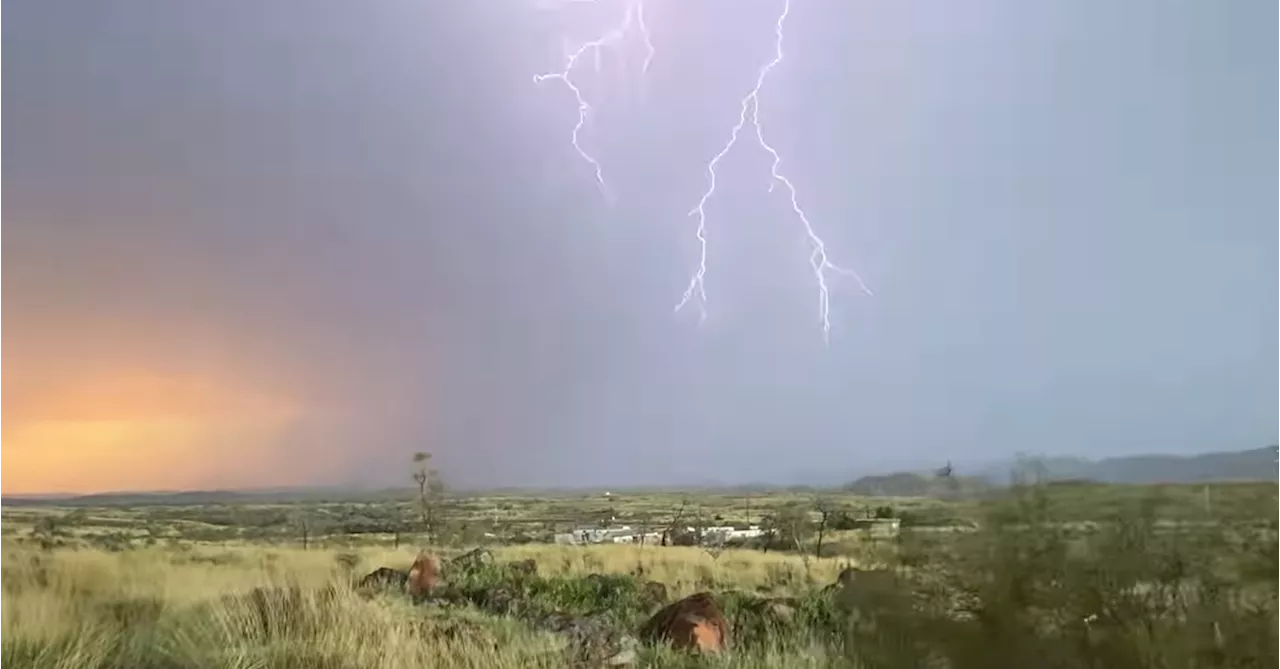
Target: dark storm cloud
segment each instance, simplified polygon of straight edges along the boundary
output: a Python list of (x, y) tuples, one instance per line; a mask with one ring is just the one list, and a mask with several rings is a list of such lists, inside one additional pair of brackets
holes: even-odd
[(711, 316), (704, 327), (669, 313), (693, 266), (692, 220), (683, 216), (705, 186), (705, 160), (719, 148), (760, 63), (770, 55), (775, 3), (649, 3), (658, 57), (643, 87), (616, 63), (584, 76), (600, 104), (586, 137), (619, 198), (608, 208), (567, 143), (574, 108), (563, 88), (529, 81), (534, 72), (555, 68), (561, 29), (586, 39), (586, 20), (502, 3), (13, 2), (5, 9), (5, 311), (9, 396), (121, 357), (198, 374), (235, 366), (237, 378), (300, 400), (310, 410), (288, 437), (261, 448), (337, 463), (327, 480), (392, 481), (407, 452), (432, 449), (456, 482), (524, 484), (766, 478), (1038, 450), (1090, 453), (1246, 447), (1273, 437), (1276, 423), (1273, 162), (1271, 38), (1247, 4), (971, 2), (965, 9), (796, 0), (786, 64), (764, 93), (762, 113), (837, 261), (850, 258), (879, 294), (872, 300), (838, 287), (833, 345), (822, 347), (806, 247), (782, 200), (765, 194), (767, 160), (745, 142), (725, 168), (712, 216)]

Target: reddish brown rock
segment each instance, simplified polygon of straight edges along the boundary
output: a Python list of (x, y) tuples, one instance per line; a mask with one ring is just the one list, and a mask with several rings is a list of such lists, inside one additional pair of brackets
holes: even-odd
[(420, 553), (415, 560), (408, 574), (408, 593), (415, 598), (421, 598), (429, 596), (438, 585), (440, 576), (440, 565), (437, 557), (424, 553)]
[(703, 653), (718, 653), (727, 649), (730, 640), (729, 625), (720, 607), (710, 592), (701, 592), (682, 599), (664, 607), (648, 620), (640, 631), (641, 638), (648, 642), (666, 642), (677, 648)]

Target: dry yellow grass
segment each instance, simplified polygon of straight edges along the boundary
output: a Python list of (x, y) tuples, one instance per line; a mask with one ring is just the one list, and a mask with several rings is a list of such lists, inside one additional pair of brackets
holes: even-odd
[[(5, 666), (72, 667), (309, 667), (518, 667), (559, 666), (558, 638), (531, 630), (515, 622), (456, 611), (445, 613), (392, 598), (365, 599), (341, 587), (332, 602), (320, 602), (315, 593), (328, 584), (346, 583), (351, 575), (337, 551), (258, 547), (143, 548), (111, 553), (94, 550), (39, 551), (10, 545), (3, 548), (3, 613), (0, 624)], [(778, 573), (787, 573), (796, 585), (833, 581), (839, 565), (829, 560), (807, 563), (798, 557), (745, 551), (725, 551), (716, 558), (698, 548), (618, 546), (584, 547), (524, 546), (495, 549), (498, 560), (535, 559), (544, 575), (630, 572), (642, 564), (650, 578), (665, 582), (678, 593), (690, 591), (711, 578), (722, 587), (763, 588), (779, 582)], [(226, 597), (261, 587), (302, 586), (301, 610), (286, 612), (297, 625), (285, 636), (264, 635), (259, 617), (240, 600)], [(414, 550), (358, 549), (357, 575), (380, 566), (408, 567)], [(777, 666), (786, 659), (761, 656), (740, 659), (736, 666)], [(139, 616), (155, 624), (133, 624)], [(143, 628), (151, 630), (142, 638), (136, 632)]]
[(495, 553), (501, 560), (535, 559), (544, 573), (552, 575), (579, 575), (587, 573), (631, 573), (641, 566), (647, 578), (663, 582), (680, 594), (686, 594), (701, 584), (713, 582), (744, 589), (774, 588), (781, 581), (802, 585), (823, 585), (833, 582), (840, 570), (849, 561), (821, 560), (807, 560), (793, 554), (767, 553), (751, 550), (725, 550), (717, 555), (696, 547), (668, 547), (621, 545), (603, 545), (586, 547), (530, 545), (500, 549)]

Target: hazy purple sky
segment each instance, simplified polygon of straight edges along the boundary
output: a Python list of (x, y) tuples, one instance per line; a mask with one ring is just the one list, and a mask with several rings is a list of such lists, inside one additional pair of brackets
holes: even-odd
[[(1277, 279), (1275, 2), (1182, 0), (793, 0), (784, 59), (760, 95), (764, 124), (834, 260), (858, 269), (876, 296), (846, 281), (833, 285), (832, 342), (824, 347), (805, 238), (780, 189), (769, 194), (768, 157), (745, 138), (721, 166), (718, 196), (709, 203), (709, 320), (698, 328), (696, 311), (671, 313), (696, 263), (691, 209), (706, 186), (706, 161), (721, 147), (761, 64), (770, 57), (777, 0), (647, 0), (646, 16), (657, 55), (642, 78), (643, 44), (633, 37), (576, 72), (597, 113), (582, 136), (618, 197), (607, 205), (568, 141), (576, 110), (564, 86), (530, 77), (560, 67), (563, 40), (586, 41), (623, 13), (623, 0), (540, 9), (527, 1), (412, 1), (11, 0), (4, 20), (4, 213), (5, 418), (19, 419), (18, 398), (122, 371), (218, 381), (283, 398), (297, 409), (285, 430), (216, 446), (280, 467), (306, 460), (306, 482), (396, 483), (412, 450), (434, 450), (447, 477), (460, 485), (835, 479), (885, 467), (996, 459), (1020, 451), (1089, 455), (1250, 448), (1277, 438)], [(264, 484), (275, 474), (238, 470), (233, 459), (204, 485)]]

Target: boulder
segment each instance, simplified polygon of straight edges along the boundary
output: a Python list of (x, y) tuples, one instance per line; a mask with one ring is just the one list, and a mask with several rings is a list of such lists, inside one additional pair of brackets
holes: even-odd
[(678, 649), (713, 654), (726, 650), (729, 644), (730, 630), (721, 608), (710, 592), (700, 592), (663, 607), (644, 624), (640, 631), (641, 640), (651, 643), (668, 643)]
[(577, 616), (561, 612), (553, 612), (542, 617), (536, 626), (562, 635), (566, 643), (563, 652), (563, 659), (569, 667), (625, 666), (635, 662), (637, 641), (634, 637), (620, 632), (607, 614), (601, 613), (584, 616)]
[(361, 589), (374, 590), (396, 590), (403, 591), (406, 587), (409, 577), (409, 572), (385, 567), (380, 567), (359, 580), (357, 587)]
[(409, 594), (416, 600), (430, 596), (439, 584), (440, 578), (440, 565), (438, 560), (435, 556), (425, 553), (419, 553), (407, 575), (407, 586)]

